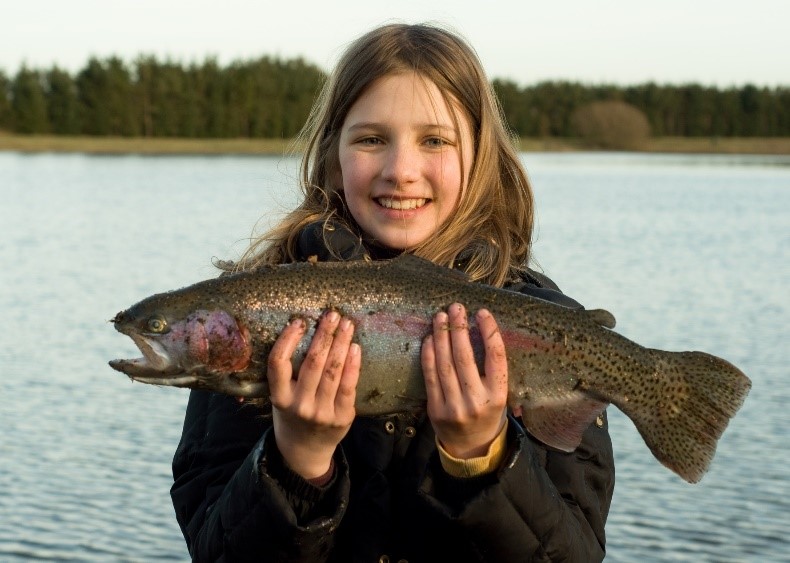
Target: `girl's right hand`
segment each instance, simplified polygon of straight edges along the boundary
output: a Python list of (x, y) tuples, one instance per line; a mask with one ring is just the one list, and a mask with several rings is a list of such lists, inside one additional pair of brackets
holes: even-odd
[(267, 372), (273, 409), (273, 421), (276, 444), (288, 466), (307, 480), (326, 475), (331, 465), (331, 461), (338, 444), (347, 433), (355, 416), (354, 404), (361, 363), (361, 351), (359, 345), (351, 342), (355, 327), (350, 319), (341, 317), (336, 311), (329, 311), (321, 317), (307, 353), (295, 379), (291, 359), (306, 329), (304, 319), (297, 318), (289, 323), (278, 338), (269, 354)]

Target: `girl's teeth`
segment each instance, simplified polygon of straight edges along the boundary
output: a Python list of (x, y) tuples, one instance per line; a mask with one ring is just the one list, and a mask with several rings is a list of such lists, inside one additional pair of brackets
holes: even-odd
[(381, 206), (391, 209), (400, 210), (409, 210), (421, 207), (425, 204), (426, 198), (408, 199), (379, 198), (378, 201)]

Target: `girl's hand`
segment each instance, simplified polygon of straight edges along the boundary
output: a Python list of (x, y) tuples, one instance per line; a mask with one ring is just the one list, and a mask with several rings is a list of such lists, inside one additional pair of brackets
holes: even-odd
[(273, 408), (273, 421), (276, 444), (288, 466), (307, 480), (327, 474), (337, 445), (348, 431), (355, 416), (354, 402), (361, 361), (360, 345), (351, 343), (355, 325), (347, 318), (343, 318), (335, 311), (329, 311), (321, 318), (297, 377), (293, 378), (291, 359), (305, 331), (305, 320), (296, 319), (289, 323), (278, 338), (269, 354), (267, 372)]
[(422, 345), (421, 358), (428, 400), (427, 411), (439, 441), (447, 453), (459, 459), (467, 459), (486, 455), (489, 446), (499, 433), (506, 420), (508, 385), (507, 359), (504, 344), (495, 320), (488, 310), (482, 309), (476, 313), (476, 318), (483, 342), (485, 351), (484, 374), (480, 374), (475, 361), (464, 307), (457, 303), (449, 307), (449, 313), (440, 312), (434, 317), (433, 334), (426, 337)]

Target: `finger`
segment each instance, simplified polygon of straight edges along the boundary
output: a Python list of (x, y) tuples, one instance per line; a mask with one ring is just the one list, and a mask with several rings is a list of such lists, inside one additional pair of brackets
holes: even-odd
[(336, 311), (329, 311), (321, 317), (303, 362), (300, 367), (296, 385), (295, 394), (300, 397), (308, 398), (310, 401), (314, 401), (317, 388), (326, 364), (340, 317)]
[(460, 395), (460, 390), (458, 378), (455, 367), (452, 349), (449, 320), (448, 314), (442, 311), (435, 315), (433, 325), (433, 338), (435, 358), (435, 363), (438, 381), (442, 389), (445, 401), (450, 402), (455, 401)]
[(292, 365), (292, 357), (300, 341), (306, 330), (305, 320), (301, 318), (295, 318), (286, 326), (274, 344), (267, 359), (267, 374), (272, 404), (279, 406), (290, 403), (291, 398), (293, 370)]
[(462, 304), (454, 303), (449, 309), (450, 334), (454, 364), (462, 393), (466, 394), (479, 390), (481, 385), (479, 371), (475, 361), (474, 353), (470, 338), (466, 311)]
[(508, 387), (508, 370), (506, 350), (502, 336), (495, 319), (488, 310), (482, 309), (476, 315), (484, 345), (485, 353), (485, 374), (483, 384), (490, 392), (500, 398), (507, 395)]
[(341, 418), (347, 420), (352, 420), (355, 414), (355, 409), (356, 387), (360, 376), (361, 360), (361, 349), (358, 343), (352, 343), (349, 348), (345, 361), (335, 397), (335, 409)]
[(444, 393), (441, 385), (438, 379), (434, 341), (433, 335), (428, 335), (423, 341), (421, 349), (421, 362), (426, 389), (427, 404), (429, 412), (434, 412), (444, 404), (445, 400)]
[(316, 399), (324, 404), (333, 405), (343, 372), (346, 359), (348, 355), (355, 327), (349, 318), (341, 318), (330, 347), (316, 393)]

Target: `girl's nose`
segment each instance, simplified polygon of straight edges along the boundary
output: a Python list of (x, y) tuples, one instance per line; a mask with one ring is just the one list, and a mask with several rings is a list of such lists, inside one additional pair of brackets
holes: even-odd
[(388, 148), (382, 171), (382, 178), (387, 181), (399, 186), (405, 184), (416, 181), (418, 177), (419, 169), (419, 148), (399, 143), (392, 143)]

